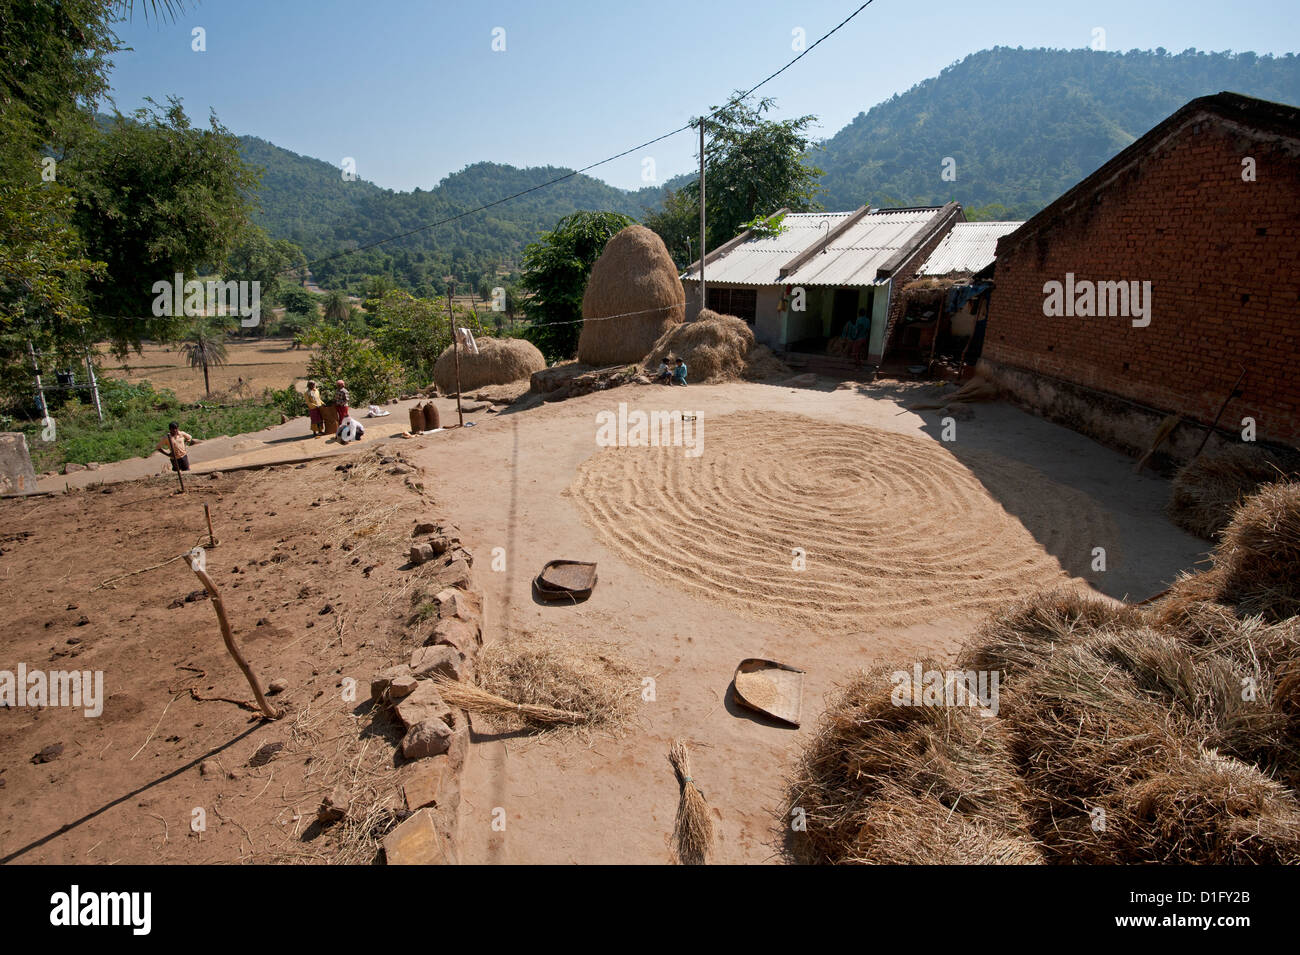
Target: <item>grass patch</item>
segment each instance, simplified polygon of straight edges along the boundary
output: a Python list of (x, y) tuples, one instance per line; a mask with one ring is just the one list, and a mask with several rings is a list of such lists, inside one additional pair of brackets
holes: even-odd
[(257, 399), (214, 400), (195, 405), (183, 405), (170, 390), (157, 391), (147, 382), (129, 383), (111, 378), (101, 381), (101, 403), (105, 415), (101, 426), (93, 406), (74, 398), (51, 410), (57, 431), (55, 442), (43, 441), (41, 422), (22, 422), (19, 427), (26, 435), (35, 471), (58, 470), (64, 463), (106, 463), (150, 454), (165, 434), (169, 421), (177, 421), (182, 429), (200, 440), (257, 431), (280, 422), (280, 409), (272, 403)]

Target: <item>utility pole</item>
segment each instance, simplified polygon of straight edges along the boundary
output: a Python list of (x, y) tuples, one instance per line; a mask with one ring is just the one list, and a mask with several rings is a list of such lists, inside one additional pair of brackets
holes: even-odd
[(457, 406), (459, 426), (464, 427), (463, 413), (461, 401), (461, 389), (458, 339), (453, 308), (454, 276), (445, 276), (448, 286), (448, 299), (449, 321), (453, 346), (456, 375)]
[(34, 347), (29, 339), (27, 343), (29, 355), (32, 361), (38, 393), (38, 401), (41, 413), (44, 418), (49, 416), (48, 406), (44, 394), (39, 364)]
[(707, 289), (705, 277), (705, 261), (707, 248), (705, 240), (706, 222), (705, 155), (705, 116), (699, 118), (700, 132), (699, 163), (699, 185), (700, 205), (699, 209), (700, 231), (700, 309), (707, 308)]
[(83, 346), (85, 351), (85, 359), (91, 387), (93, 399), (99, 422), (102, 426), (104, 420), (93, 362), (89, 351), (88, 346)]

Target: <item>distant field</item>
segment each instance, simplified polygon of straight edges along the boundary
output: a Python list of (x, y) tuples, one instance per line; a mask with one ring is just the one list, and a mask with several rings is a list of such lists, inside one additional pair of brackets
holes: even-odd
[[(292, 350), (290, 339), (260, 339), (255, 341), (227, 343), (228, 364), (209, 370), (213, 393), (229, 389), (241, 378), (249, 385), (249, 397), (259, 396), (264, 388), (283, 388), (306, 375), (306, 366), (311, 353), (308, 349)], [(123, 367), (110, 357), (101, 369), (101, 374), (134, 382), (148, 380), (157, 389), (169, 388), (183, 401), (195, 401), (205, 396), (202, 369), (190, 369), (178, 345), (146, 345), (141, 355), (131, 354)]]

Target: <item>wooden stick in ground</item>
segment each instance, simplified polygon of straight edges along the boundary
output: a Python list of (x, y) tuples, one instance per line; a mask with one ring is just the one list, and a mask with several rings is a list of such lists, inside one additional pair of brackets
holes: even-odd
[(215, 584), (206, 572), (192, 562), (191, 566), (209, 594), (216, 612), (221, 632), (227, 649), (244, 674), (252, 689), (262, 713), (269, 719), (275, 720), (283, 715), (281, 711), (272, 707), (267, 701), (256, 676), (242, 654), (235, 642), (221, 598)]
[(209, 533), (209, 547), (211, 548), (216, 546), (216, 542), (213, 530), (209, 506), (206, 502), (204, 505), (205, 516)]
[(174, 463), (173, 466), (178, 478), (180, 485), (180, 493), (185, 493), (186, 490), (184, 484), (182, 470)]
[(706, 864), (713, 845), (715, 833), (712, 815), (705, 798), (693, 778), (687, 746), (684, 740), (678, 739), (671, 744), (668, 757), (681, 787), (678, 807), (673, 830), (673, 844), (679, 863), (686, 865), (699, 865)]

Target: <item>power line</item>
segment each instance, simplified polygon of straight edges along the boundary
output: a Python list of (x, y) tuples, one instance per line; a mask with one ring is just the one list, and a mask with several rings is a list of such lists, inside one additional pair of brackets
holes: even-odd
[[(640, 144), (578, 169), (477, 207), (395, 235), (380, 239), (299, 265), (280, 270), (277, 274), (284, 274), (311, 267), (432, 229), (484, 211), (542, 189), (562, 182), (693, 128), (699, 120), (692, 120), (684, 125)], [(734, 97), (724, 105), (713, 110), (706, 118), (710, 119), (731, 108), (780, 75), (845, 26), (875, 0), (867, 0), (843, 20), (788, 62), (743, 93)]]

